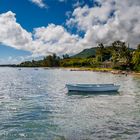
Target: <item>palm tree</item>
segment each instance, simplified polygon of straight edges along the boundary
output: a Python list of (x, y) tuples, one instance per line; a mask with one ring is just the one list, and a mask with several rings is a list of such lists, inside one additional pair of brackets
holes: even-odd
[(103, 44), (101, 43), (99, 43), (97, 47), (96, 54), (97, 61), (103, 62), (103, 60), (104, 48), (105, 48)]

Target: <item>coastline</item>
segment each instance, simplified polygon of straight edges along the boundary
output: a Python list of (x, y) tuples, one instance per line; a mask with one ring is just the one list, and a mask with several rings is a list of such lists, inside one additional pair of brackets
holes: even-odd
[(80, 67), (82, 68), (78, 67), (80, 68), (76, 67), (66, 67), (68, 68), (64, 67), (59, 67), (65, 69), (72, 71), (88, 71), (99, 72), (103, 72), (115, 74), (130, 75), (139, 75), (140, 77), (140, 72), (131, 71), (117, 70), (110, 68), (94, 68)]
[(27, 67), (23, 66), (25, 67), (19, 66), (14, 66), (16, 65), (12, 66), (7, 65), (5, 66), (0, 66), (1, 67), (7, 67), (20, 68), (18, 69), (25, 68), (32, 68), (36, 69), (40, 68), (47, 69), (63, 69), (73, 71), (86, 71), (99, 72), (110, 73), (114, 74), (129, 75), (133, 75), (140, 76), (140, 72), (133, 71), (119, 70), (114, 69), (110, 68), (98, 68), (84, 67)]

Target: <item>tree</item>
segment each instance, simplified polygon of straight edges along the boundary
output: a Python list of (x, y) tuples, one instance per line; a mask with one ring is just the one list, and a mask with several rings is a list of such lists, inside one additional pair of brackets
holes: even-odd
[(64, 54), (63, 57), (63, 59), (67, 59), (70, 58), (68, 54)]
[(112, 43), (112, 60), (114, 63), (121, 62), (127, 65), (129, 65), (131, 62), (132, 54), (129, 48), (126, 44), (125, 42), (120, 41), (116, 41)]
[(104, 45), (101, 43), (99, 43), (97, 47), (96, 53), (96, 57), (97, 61), (102, 62), (103, 62), (103, 57), (104, 49)]
[(134, 65), (134, 69), (139, 70), (140, 70), (140, 43), (137, 47), (137, 51), (136, 49), (133, 53), (132, 62)]
[(96, 52), (96, 59), (98, 62), (102, 62), (110, 59), (111, 58), (111, 54), (110, 50), (101, 43), (99, 44), (98, 45)]
[(45, 56), (43, 60), (43, 64), (46, 68), (46, 66), (49, 67), (56, 67), (60, 65), (60, 59), (57, 55), (56, 57), (56, 54), (52, 54), (54, 55), (50, 55), (46, 57)]

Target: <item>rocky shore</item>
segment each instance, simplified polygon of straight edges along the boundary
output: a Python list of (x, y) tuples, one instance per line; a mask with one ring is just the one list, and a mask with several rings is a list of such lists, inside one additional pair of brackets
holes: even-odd
[(127, 75), (132, 75), (130, 74), (135, 75), (140, 75), (140, 72), (128, 71), (120, 70), (116, 70), (109, 68), (85, 68), (81, 67), (83, 68), (65, 68), (71, 71), (87, 71), (100, 72), (106, 72), (114, 74), (118, 74)]

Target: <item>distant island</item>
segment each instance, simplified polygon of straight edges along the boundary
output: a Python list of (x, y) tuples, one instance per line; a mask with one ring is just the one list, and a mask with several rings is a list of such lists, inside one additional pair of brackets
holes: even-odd
[(138, 49), (133, 49), (126, 44), (126, 42), (118, 41), (116, 41), (110, 44), (111, 45), (106, 46), (102, 43), (98, 44), (98, 46), (93, 48), (83, 50), (82, 52), (73, 56), (69, 56), (68, 54), (63, 55), (63, 57), (61, 58), (55, 54), (44, 57), (44, 59), (36, 61), (35, 60), (23, 62), (15, 66), (22, 67), (59, 67), (78, 68), (89, 68), (99, 70), (111, 70), (115, 69), (116, 70), (133, 71), (140, 72), (140, 43), (136, 48)]

